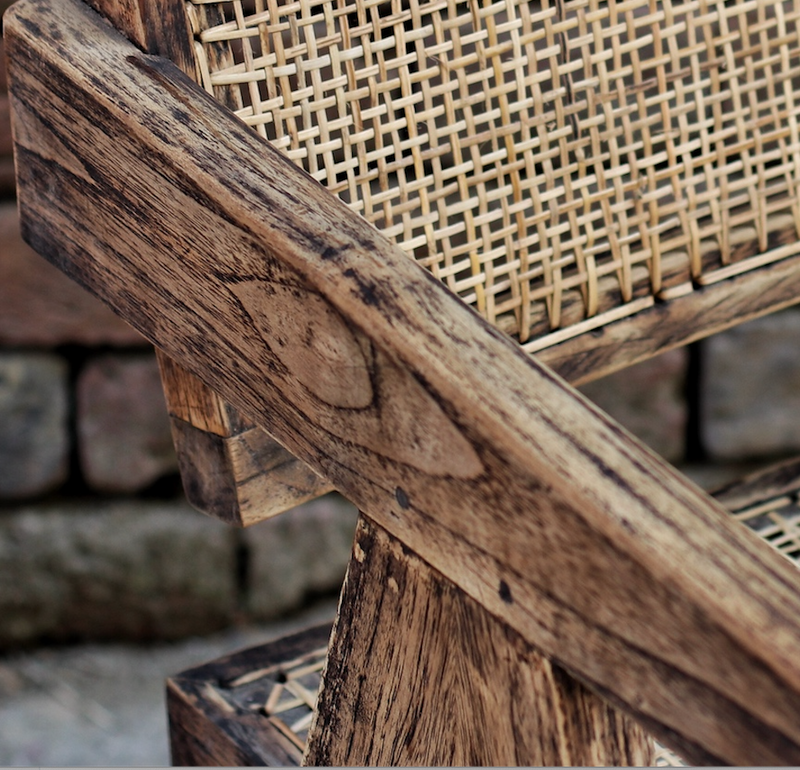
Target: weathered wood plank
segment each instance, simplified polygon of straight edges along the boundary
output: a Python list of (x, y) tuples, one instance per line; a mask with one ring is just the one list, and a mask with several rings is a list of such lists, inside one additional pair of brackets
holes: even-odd
[(131, 41), (143, 50), (148, 50), (147, 38), (139, 0), (87, 0), (88, 4), (104, 16)]
[(713, 496), (730, 510), (736, 512), (779, 497), (796, 493), (800, 488), (800, 458), (793, 458), (770, 466), (753, 473), (741, 479), (727, 484), (712, 492)]
[[(172, 423), (172, 433), (187, 499), (198, 510), (238, 526), (248, 526), (285, 511), (331, 490), (330, 485), (268, 437), (252, 434), (245, 440), (239, 436), (247, 429), (259, 430), (210, 388), (159, 351), (158, 359), (163, 385)], [(188, 75), (197, 81), (184, 4), (173, 0), (94, 0), (90, 4), (133, 42), (147, 52), (161, 55), (173, 61)], [(206, 14), (215, 12), (200, 6), (194, 13)], [(262, 448), (262, 457), (252, 454)]]
[(800, 762), (800, 600), (796, 568), (734, 522), (709, 498), (448, 293), (446, 289), (194, 87), (166, 62), (139, 54), (72, 0), (21, 0), (7, 16), (23, 228), (34, 247), (100, 296), (151, 339), (259, 424), (268, 424), (280, 443), (328, 478), (373, 519), (539, 650), (633, 716), (690, 760), (748, 764)]
[(652, 762), (652, 740), (638, 727), (539, 654), (519, 636), (373, 522), (362, 516), (339, 608), (315, 719), (310, 731), (304, 764), (315, 766), (426, 766), (430, 767), (523, 766), (643, 766)]
[(724, 281), (695, 289), (689, 294), (656, 304), (636, 314), (537, 352), (536, 358), (551, 367), (574, 386), (584, 383), (752, 319), (798, 303), (800, 299), (800, 254)]
[(171, 423), (173, 440), (178, 451), (178, 461), (185, 493), (188, 500), (197, 509), (233, 525), (246, 527), (331, 491), (332, 486), (284, 449), (263, 430), (256, 427), (226, 438), (203, 430), (172, 416)]
[[(593, 332), (586, 333), (538, 352), (536, 356), (572, 384), (581, 384), (780, 307), (797, 302), (800, 295), (800, 271), (792, 264), (781, 263), (761, 271), (755, 281), (752, 277), (727, 282), (716, 292), (695, 291), (691, 298), (659, 303), (651, 308)], [(292, 455), (286, 452), (282, 470), (290, 475), (285, 478), (266, 468), (273, 463), (274, 447), (267, 442), (265, 458), (252, 457), (251, 467), (265, 466), (258, 481), (251, 472), (246, 479), (237, 478), (229, 452), (230, 442), (221, 442), (213, 437), (196, 435), (191, 438), (191, 450), (196, 456), (181, 458), (181, 467), (191, 471), (194, 467), (230, 469), (230, 474), (217, 473), (204, 479), (189, 479), (190, 500), (196, 508), (212, 515), (224, 509), (224, 520), (246, 526), (282, 512), (332, 489), (330, 483), (308, 484), (317, 477), (299, 460), (292, 462)], [(133, 40), (137, 34), (126, 20), (126, 8), (133, 2), (138, 3), (140, 17), (156, 15), (158, 4), (167, 3), (173, 16), (176, 4), (165, 0), (104, 0), (104, 12), (113, 20), (122, 20), (122, 29)], [(177, 61), (184, 71), (192, 76), (193, 66), (181, 64), (192, 59), (191, 51), (185, 48), (186, 34), (165, 39), (147, 40), (147, 50)], [(199, 429), (218, 412), (233, 413), (234, 409), (210, 389), (200, 401), (210, 413), (205, 417), (195, 408), (192, 418), (180, 418)], [(205, 28), (223, 23), (225, 18), (217, 5), (200, 5), (189, 8)], [(183, 378), (191, 381), (191, 374), (186, 373), (163, 380), (168, 402), (173, 388), (178, 399), (184, 386), (194, 395), (206, 385), (198, 382), (183, 385)], [(217, 86), (215, 96), (223, 104), (233, 110), (242, 108), (241, 91), (237, 86)], [(230, 47), (223, 42), (209, 50), (216, 70), (233, 65)], [(186, 425), (179, 425), (172, 430), (177, 442), (187, 434)], [(240, 506), (248, 500), (254, 502), (251, 506), (229, 513), (229, 503)], [(163, 26), (165, 30), (181, 28), (186, 22), (182, 19)], [(198, 458), (197, 451), (221, 452), (219, 457)], [(183, 444), (175, 444), (179, 457), (186, 451)], [(234, 441), (235, 432), (216, 434), (228, 436)], [(260, 488), (261, 494), (252, 494), (255, 486)], [(205, 489), (204, 497), (196, 494)]]
[(187, 74), (193, 76), (195, 72), (195, 67), (185, 10), (182, 3), (171, 0), (87, 0), (90, 6), (107, 18), (114, 26), (143, 51), (168, 58)]

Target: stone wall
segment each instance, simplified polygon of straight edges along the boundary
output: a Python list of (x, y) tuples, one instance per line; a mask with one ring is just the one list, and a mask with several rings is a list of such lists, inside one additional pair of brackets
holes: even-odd
[[(311, 594), (335, 591), (341, 581), (356, 517), (353, 507), (333, 495), (245, 531), (232, 530), (189, 509), (181, 494), (155, 359), (145, 340), (109, 311), (29, 250), (20, 239), (14, 200), (6, 97), (0, 94), (0, 647), (82, 639), (156, 639), (206, 632), (233, 623), (273, 617), (298, 606)], [(792, 310), (749, 324), (687, 350), (674, 351), (583, 388), (585, 393), (666, 458), (690, 468), (708, 485), (753, 462), (776, 459), (800, 448), (800, 421), (796, 420), (800, 398), (799, 311)]]

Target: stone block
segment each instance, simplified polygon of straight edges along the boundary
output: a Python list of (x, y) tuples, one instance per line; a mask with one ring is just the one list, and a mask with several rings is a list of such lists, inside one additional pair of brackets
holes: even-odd
[(91, 360), (79, 375), (77, 386), (77, 409), (79, 452), (83, 473), (88, 483), (97, 490), (118, 493), (138, 491), (166, 475), (177, 472), (177, 463), (156, 359), (153, 353), (107, 355)]
[[(21, 238), (17, 210), (14, 203), (0, 204), (0, 345), (50, 347), (63, 344), (129, 346), (148, 346), (143, 337), (95, 298), (34, 252)], [(0, 160), (0, 178), (3, 170), (2, 158)]]
[(90, 505), (32, 506), (1, 513), (0, 527), (0, 645), (6, 647), (45, 641), (100, 640), (118, 639), (143, 640), (169, 639), (208, 632), (228, 625), (237, 614), (236, 553), (233, 530), (192, 510), (184, 502), (94, 502)]
[(352, 546), (358, 512), (354, 506), (336, 494), (330, 494), (298, 507), (277, 517), (263, 521), (243, 531), (244, 542), (248, 555), (247, 612), (255, 619), (270, 619), (298, 606), (310, 595), (337, 592), (341, 587)]
[(685, 450), (686, 428), (688, 409), (684, 394), (688, 355), (685, 348), (668, 352), (580, 387), (581, 391), (602, 409), (664, 458), (673, 462), (682, 459)]
[(0, 498), (22, 498), (42, 494), (60, 485), (67, 478), (69, 443), (68, 423), (67, 366), (58, 356), (43, 354), (1, 353), (0, 358)]
[(708, 339), (703, 347), (703, 388), (701, 396), (701, 410), (704, 442), (712, 459), (737, 460), (788, 454), (800, 450), (800, 310), (792, 309), (749, 322)]

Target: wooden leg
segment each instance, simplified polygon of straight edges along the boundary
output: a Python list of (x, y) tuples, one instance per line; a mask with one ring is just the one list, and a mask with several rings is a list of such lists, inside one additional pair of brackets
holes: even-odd
[(367, 517), (362, 514), (333, 635), (323, 685), (304, 760), (305, 765), (498, 765), (647, 765), (652, 757), (652, 741), (637, 725), (590, 692), (567, 673), (536, 652), (524, 640)]
[(246, 418), (202, 382), (161, 352), (157, 351), (163, 386), (170, 416), (172, 432), (185, 492), (190, 503), (203, 512), (235, 525), (247, 526), (285, 511), (332, 490), (332, 486), (287, 451), (263, 430)]

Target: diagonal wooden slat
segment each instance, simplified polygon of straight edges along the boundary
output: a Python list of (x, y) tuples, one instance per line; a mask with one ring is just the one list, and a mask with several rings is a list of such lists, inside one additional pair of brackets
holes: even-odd
[(23, 229), (35, 248), (101, 297), (182, 365), (194, 372), (258, 424), (268, 421), (277, 438), (301, 459), (331, 479), (374, 520), (535, 647), (636, 718), (690, 760), (755, 764), (800, 761), (800, 601), (796, 569), (726, 516), (722, 509), (545, 368), (489, 326), (375, 232), (206, 97), (172, 65), (139, 52), (73, 0), (22, 0), (7, 17)]

